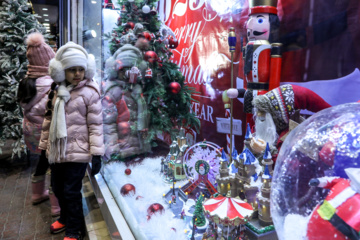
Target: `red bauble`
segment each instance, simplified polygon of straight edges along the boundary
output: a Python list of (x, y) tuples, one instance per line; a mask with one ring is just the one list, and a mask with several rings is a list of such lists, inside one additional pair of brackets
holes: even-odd
[(144, 56), (145, 60), (151, 63), (155, 63), (153, 62), (157, 61), (158, 57), (156, 53), (153, 51), (147, 51)]
[(171, 93), (176, 94), (178, 94), (180, 92), (181, 88), (180, 84), (177, 82), (171, 82), (168, 87), (169, 87)]
[(129, 28), (133, 29), (135, 26), (136, 25), (132, 22), (127, 22), (125, 26), (125, 29), (129, 29)]
[(123, 196), (128, 196), (135, 195), (136, 192), (135, 187), (134, 185), (130, 184), (126, 184), (121, 188), (120, 192), (122, 195)]
[(131, 169), (127, 168), (125, 171), (126, 176), (127, 175), (130, 175), (131, 173)]
[(152, 39), (152, 35), (148, 32), (146, 32), (146, 31), (141, 34), (149, 41), (153, 40)]
[(170, 37), (169, 40), (169, 48), (173, 49), (177, 48), (179, 43), (177, 39), (175, 39), (172, 37)]
[(162, 214), (165, 210), (163, 206), (162, 205), (158, 203), (153, 203), (155, 204), (151, 204), (148, 208), (147, 210), (148, 216), (152, 216), (154, 214), (158, 213)]

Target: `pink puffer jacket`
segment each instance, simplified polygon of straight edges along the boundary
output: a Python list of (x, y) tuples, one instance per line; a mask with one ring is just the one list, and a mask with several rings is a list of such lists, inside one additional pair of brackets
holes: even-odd
[(23, 130), (24, 138), (27, 148), (33, 153), (39, 154), (40, 150), (38, 147), (41, 134), (42, 124), (44, 120), (45, 111), (46, 105), (48, 98), (48, 93), (50, 89), (51, 85), (53, 81), (50, 76), (44, 76), (36, 79), (36, 87), (37, 93), (35, 97), (28, 103), (21, 103), (23, 110), (24, 115), (23, 124)]
[[(102, 108), (100, 98), (100, 92), (97, 84), (91, 80), (83, 80), (75, 87), (70, 92), (70, 100), (65, 104), (65, 108), (67, 131), (66, 160), (63, 162), (90, 162), (93, 155), (103, 156), (105, 150), (103, 138), (103, 127)], [(50, 142), (48, 142), (49, 130), (51, 122), (51, 117), (45, 117), (39, 148), (42, 149), (47, 150), (47, 155), (49, 152)], [(53, 99), (53, 106), (56, 98), (56, 93)]]

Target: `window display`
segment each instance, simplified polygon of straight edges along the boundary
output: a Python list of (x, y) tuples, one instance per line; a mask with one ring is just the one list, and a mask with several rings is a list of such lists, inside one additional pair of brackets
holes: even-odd
[[(298, 236), (306, 236), (310, 239), (317, 234), (314, 229), (331, 224), (328, 220), (316, 223), (317, 216), (326, 216), (320, 211), (339, 208), (320, 203), (324, 199), (331, 202), (325, 191), (308, 186), (310, 179), (305, 180), (298, 186), (293, 185), (304, 171), (320, 182), (329, 171), (320, 173), (311, 168), (322, 161), (326, 164), (342, 157), (332, 152), (333, 145), (326, 143), (321, 151), (315, 149), (317, 142), (304, 135), (293, 141), (296, 132), (313, 125), (304, 119), (317, 111), (326, 112), (325, 108), (359, 100), (360, 96), (356, 90), (359, 84), (358, 51), (355, 45), (359, 37), (353, 9), (359, 9), (360, 4), (350, 0), (334, 4), (321, 0), (315, 4), (313, 0), (299, 1), (266, 0), (216, 1), (134, 0), (104, 1), (100, 17), (98, 3), (84, 2), (83, 43), (90, 52), (99, 56), (97, 80), (101, 86), (106, 150), (102, 175), (136, 239), (215, 239), (220, 236), (226, 239), (276, 239), (276, 233), (281, 240), (291, 226), (291, 219), (298, 219), (291, 204), (303, 204), (298, 214), (312, 219), (302, 223), (309, 231), (296, 232)], [(302, 165), (302, 159), (295, 162), (281, 154), (296, 146), (301, 146), (301, 156), (314, 159), (308, 162), (311, 171)], [(331, 233), (339, 235), (357, 230), (357, 225), (345, 219), (345, 230), (334, 229)], [(327, 168), (335, 171), (334, 175), (347, 179), (345, 168), (334, 163)], [(229, 50), (228, 39), (230, 27), (236, 41), (232, 55)], [(285, 164), (292, 176), (288, 178), (276, 169)], [(156, 148), (160, 139), (168, 144), (169, 149)], [(230, 89), (233, 74), (237, 75), (232, 93)], [(233, 115), (229, 114), (230, 99), (233, 99)], [(288, 230), (282, 228), (281, 224), (289, 224)], [(246, 117), (246, 113), (255, 113), (253, 117)], [(321, 137), (328, 130), (320, 130)], [(354, 180), (345, 182), (353, 186)], [(355, 193), (348, 198), (357, 198)], [(334, 156), (332, 160), (324, 156)], [(336, 147), (342, 148), (339, 142)]]

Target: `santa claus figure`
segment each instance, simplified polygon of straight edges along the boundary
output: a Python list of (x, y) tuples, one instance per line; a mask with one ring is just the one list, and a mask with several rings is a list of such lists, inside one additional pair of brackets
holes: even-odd
[[(279, 151), (282, 144), (289, 131), (289, 125), (291, 118), (295, 116), (299, 109), (305, 109), (315, 113), (331, 106), (318, 95), (312, 91), (306, 88), (300, 86), (287, 84), (274, 89), (271, 91), (263, 95), (256, 96), (252, 102), (255, 114), (255, 136), (251, 140), (250, 146), (255, 153), (259, 153), (265, 150), (267, 141), (269, 143), (272, 153), (275, 152), (274, 149)], [(276, 161), (277, 154), (273, 154), (273, 160)]]
[(202, 162), (199, 166), (199, 174), (201, 175), (205, 175), (205, 166)]
[(323, 188), (331, 190), (323, 202), (317, 206), (311, 215), (307, 230), (307, 238), (310, 240), (324, 240), (333, 239), (346, 240), (344, 239), (356, 240), (360, 240), (360, 168), (348, 168), (344, 170), (350, 179), (346, 179), (337, 177), (329, 177), (315, 178), (310, 180), (309, 185)]

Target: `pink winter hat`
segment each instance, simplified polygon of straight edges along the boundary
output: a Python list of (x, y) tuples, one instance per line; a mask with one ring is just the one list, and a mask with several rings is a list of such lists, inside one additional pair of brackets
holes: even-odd
[(26, 55), (29, 62), (27, 75), (31, 78), (37, 78), (43, 76), (48, 75), (48, 68), (50, 60), (55, 57), (55, 53), (49, 45), (45, 43), (45, 40), (42, 34), (38, 32), (30, 33), (26, 39), (27, 49)]

